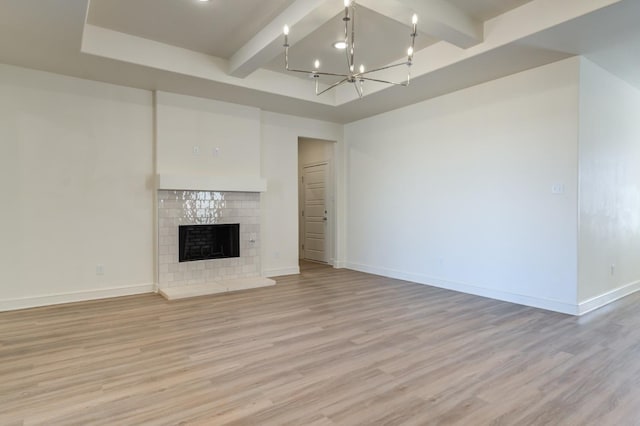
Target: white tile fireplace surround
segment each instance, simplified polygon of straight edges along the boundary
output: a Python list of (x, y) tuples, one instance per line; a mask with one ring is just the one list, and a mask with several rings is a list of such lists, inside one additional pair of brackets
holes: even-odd
[[(272, 285), (276, 282), (260, 277), (260, 192), (195, 191), (191, 190), (158, 190), (159, 292), (169, 299), (173, 299)], [(240, 257), (183, 262), (179, 262), (179, 225), (229, 224), (238, 223), (240, 227)]]

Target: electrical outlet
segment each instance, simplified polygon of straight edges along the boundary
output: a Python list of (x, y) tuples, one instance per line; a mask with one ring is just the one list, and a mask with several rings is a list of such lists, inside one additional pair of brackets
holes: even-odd
[(96, 275), (100, 276), (104, 275), (104, 266), (102, 265), (97, 265), (96, 268)]
[(194, 156), (195, 155), (199, 155), (200, 151), (200, 147), (198, 146), (193, 146), (192, 151)]
[(565, 185), (561, 183), (556, 183), (552, 185), (551, 192), (554, 194), (563, 194), (565, 191)]
[(611, 264), (610, 267), (610, 273), (612, 276), (615, 275), (615, 268), (616, 268), (615, 264)]
[(213, 150), (213, 155), (214, 157), (218, 157), (220, 154), (220, 149), (219, 147), (215, 147)]

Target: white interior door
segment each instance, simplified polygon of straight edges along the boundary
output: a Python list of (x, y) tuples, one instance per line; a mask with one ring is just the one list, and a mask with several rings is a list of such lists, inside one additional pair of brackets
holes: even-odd
[(315, 165), (305, 166), (302, 179), (304, 190), (304, 204), (302, 213), (304, 226), (304, 234), (303, 247), (304, 259), (327, 263), (327, 227), (328, 221), (326, 195), (327, 195), (327, 175), (328, 167), (327, 162)]

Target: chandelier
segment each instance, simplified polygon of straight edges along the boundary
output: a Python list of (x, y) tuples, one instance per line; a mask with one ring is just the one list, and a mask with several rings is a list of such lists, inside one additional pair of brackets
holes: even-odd
[[(334, 44), (335, 48), (344, 48), (346, 55), (347, 73), (333, 73), (320, 71), (320, 61), (316, 59), (312, 70), (290, 69), (289, 64), (289, 27), (285, 24), (284, 31), (285, 67), (286, 71), (309, 74), (314, 78), (316, 95), (320, 95), (332, 89), (347, 83), (352, 83), (359, 97), (362, 98), (364, 93), (364, 81), (370, 81), (407, 87), (410, 83), (411, 77), (410, 68), (413, 62), (415, 39), (417, 35), (417, 26), (418, 18), (415, 13), (412, 18), (412, 31), (410, 35), (410, 46), (407, 51), (407, 60), (397, 63), (370, 70), (366, 70), (362, 63), (356, 71), (355, 66), (355, 57), (356, 41), (355, 32), (356, 4), (355, 0), (344, 0), (344, 40)], [(396, 82), (369, 77), (368, 75), (381, 71), (402, 66), (407, 66), (407, 76), (406, 81)], [(325, 89), (320, 91), (319, 82), (320, 76), (340, 77), (340, 79)]]

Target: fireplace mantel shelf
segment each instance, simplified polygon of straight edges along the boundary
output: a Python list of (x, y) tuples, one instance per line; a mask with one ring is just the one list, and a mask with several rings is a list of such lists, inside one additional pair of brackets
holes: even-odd
[(181, 190), (204, 191), (219, 191), (242, 192), (265, 192), (267, 187), (266, 179), (255, 176), (214, 176), (192, 175), (158, 174), (156, 177), (157, 190)]

